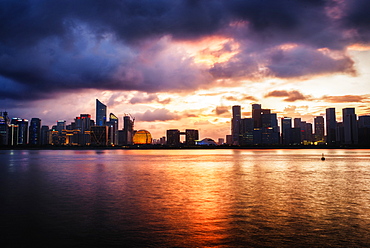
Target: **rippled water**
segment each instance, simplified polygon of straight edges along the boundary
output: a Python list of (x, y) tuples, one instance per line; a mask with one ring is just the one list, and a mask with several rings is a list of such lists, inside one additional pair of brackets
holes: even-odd
[[(32, 243), (39, 247), (262, 247), (370, 247), (370, 150), (308, 150), (62, 150), (52, 151), (48, 150), (0, 151), (0, 210), (1, 222), (0, 247), (29, 247)], [(326, 157), (325, 161), (320, 160), (323, 151)]]

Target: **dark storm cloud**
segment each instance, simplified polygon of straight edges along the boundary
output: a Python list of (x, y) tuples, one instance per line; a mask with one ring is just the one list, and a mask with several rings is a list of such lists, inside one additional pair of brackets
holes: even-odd
[[(216, 78), (238, 78), (245, 77), (256, 78), (265, 76), (287, 78), (338, 72), (353, 73), (353, 62), (345, 53), (345, 47), (355, 42), (364, 43), (369, 42), (369, 1), (362, 0), (344, 1), (280, 0), (232, 0), (228, 1), (166, 0), (149, 1), (125, 0), (121, 1), (85, 0), (76, 1), (68, 0), (35, 0), (25, 1), (3, 0), (0, 4), (0, 96), (15, 99), (36, 99), (52, 97), (56, 93), (83, 89), (134, 90), (152, 93), (162, 91), (189, 91), (202, 87), (210, 86)], [(194, 63), (193, 58), (175, 50), (167, 50), (173, 41), (194, 41), (211, 35), (216, 35), (230, 38), (238, 44), (237, 54), (228, 61), (215, 64), (210, 70)], [(218, 57), (225, 52), (232, 52), (234, 48), (226, 43), (220, 51), (207, 51)], [(296, 43), (298, 47), (288, 50), (281, 48), (281, 44)], [(321, 47), (342, 54), (334, 57), (329, 53), (318, 51)]]

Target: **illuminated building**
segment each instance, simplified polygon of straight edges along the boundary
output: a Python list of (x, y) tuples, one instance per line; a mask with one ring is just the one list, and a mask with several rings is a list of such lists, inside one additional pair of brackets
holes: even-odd
[(171, 130), (167, 130), (166, 135), (167, 141), (167, 145), (174, 146), (179, 146), (180, 144), (180, 131), (177, 129), (169, 129)]
[(109, 121), (105, 123), (109, 127), (109, 131), (108, 142), (110, 145), (117, 145), (118, 143), (118, 118), (112, 113), (110, 113), (109, 117)]
[(231, 133), (233, 138), (232, 143), (234, 145), (239, 145), (240, 141), (240, 137), (241, 133), (240, 130), (241, 112), (241, 107), (238, 105), (234, 105), (236, 106), (232, 106), (232, 112), (231, 129)]
[(314, 118), (315, 137), (315, 141), (324, 141), (324, 120), (323, 116), (318, 116)]
[(136, 132), (133, 137), (133, 142), (135, 145), (144, 144), (152, 144), (152, 138), (150, 132), (146, 130), (140, 130)]
[(335, 108), (327, 108), (326, 111), (326, 138), (326, 143), (331, 146), (336, 144), (337, 143), (336, 134), (337, 125), (336, 118)]
[(32, 145), (40, 145), (41, 143), (41, 119), (37, 118), (32, 118), (30, 123), (29, 130), (29, 144)]
[(342, 111), (343, 124), (344, 138), (343, 143), (346, 144), (358, 144), (358, 134), (357, 121), (357, 117), (355, 113), (355, 108), (343, 108)]
[(104, 126), (106, 125), (107, 113), (107, 106), (105, 105), (97, 99), (96, 100), (96, 126)]
[(210, 146), (215, 146), (217, 145), (215, 141), (213, 139), (207, 138), (202, 139), (201, 141), (197, 141), (196, 143), (197, 145)]
[(80, 114), (80, 117), (76, 117), (75, 119), (75, 123), (74, 128), (70, 129), (73, 130), (75, 129), (81, 131), (78, 133), (74, 132), (74, 142), (72, 142), (82, 146), (90, 144), (91, 140), (90, 133), (92, 121), (91, 119), (91, 115), (87, 114)]
[(254, 142), (253, 138), (254, 136), (254, 122), (253, 118), (244, 118), (240, 120), (240, 128), (242, 137), (241, 140), (241, 145), (252, 145)]
[(8, 145), (9, 133), (9, 126), (10, 122), (9, 118), (7, 114), (7, 112), (0, 112), (0, 145)]
[(25, 145), (29, 142), (27, 142), (28, 136), (28, 120), (19, 118), (14, 118), (11, 120), (11, 124), (18, 126), (17, 139), (16, 145)]
[(62, 130), (66, 130), (66, 121), (64, 120), (58, 120), (57, 123), (55, 130), (59, 132), (61, 135)]

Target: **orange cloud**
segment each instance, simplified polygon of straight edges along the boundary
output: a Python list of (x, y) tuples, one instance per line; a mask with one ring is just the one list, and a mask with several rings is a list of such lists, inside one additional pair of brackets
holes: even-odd
[(310, 97), (312, 96), (304, 95), (300, 92), (296, 90), (289, 91), (283, 90), (276, 90), (266, 94), (265, 97), (286, 97), (284, 100), (284, 101), (289, 102), (294, 102), (300, 100), (309, 100), (313, 99)]

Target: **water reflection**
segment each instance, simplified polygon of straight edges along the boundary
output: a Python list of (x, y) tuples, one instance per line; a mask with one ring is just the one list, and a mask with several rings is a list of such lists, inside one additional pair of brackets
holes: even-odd
[[(119, 245), (142, 247), (154, 246), (161, 247), (247, 247), (348, 246), (369, 246), (370, 228), (370, 170), (368, 166), (370, 154), (367, 150), (192, 150), (183, 151), (175, 150), (118, 150), (72, 151), (0, 151), (0, 159), (6, 163), (0, 167), (0, 180), (2, 184), (3, 202), (7, 202), (0, 210), (10, 216), (2, 216), (9, 230), (4, 236), (5, 240), (19, 239), (16, 229), (25, 234), (24, 240), (31, 242), (35, 234), (41, 245), (50, 245), (56, 242), (67, 246), (73, 245), (92, 247)], [(323, 151), (329, 158), (324, 162), (319, 159)], [(43, 237), (46, 232), (50, 238)]]

